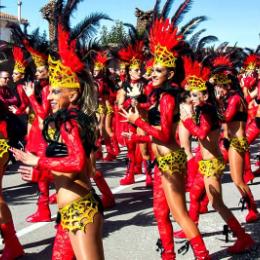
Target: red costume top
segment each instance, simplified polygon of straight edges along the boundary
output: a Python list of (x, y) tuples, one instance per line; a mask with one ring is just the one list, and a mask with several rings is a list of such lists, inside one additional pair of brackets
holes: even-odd
[(139, 118), (135, 121), (135, 125), (136, 125), (142, 129), (149, 135), (163, 143), (166, 144), (172, 143), (172, 138), (173, 140), (172, 133), (173, 119), (175, 104), (175, 100), (173, 96), (169, 94), (165, 93), (161, 98), (159, 102), (160, 110), (160, 121), (161, 129), (156, 128), (152, 126), (148, 123)]
[(3, 104), (5, 107), (6, 108), (8, 109), (8, 106), (15, 105), (13, 106), (17, 106), (18, 102), (17, 98), (16, 97), (12, 92), (10, 88), (6, 86), (2, 86), (1, 88), (0, 86), (0, 100)]
[(22, 84), (18, 84), (17, 87), (17, 92), (19, 96), (21, 104), (17, 110), (16, 113), (16, 115), (20, 115), (25, 113), (25, 109), (29, 106), (30, 102), (29, 99), (26, 94), (23, 88), (23, 85)]
[(239, 111), (242, 105), (243, 105), (242, 100), (239, 94), (237, 93), (235, 93), (228, 98), (224, 113), (224, 119), (226, 122), (237, 121), (242, 121), (246, 122), (247, 118), (247, 113), (244, 111)]
[(61, 157), (59, 158), (55, 157), (51, 158), (44, 155), (39, 158), (38, 165), (39, 169), (45, 169), (54, 171), (74, 173), (79, 173), (84, 171), (86, 164), (86, 154), (84, 148), (82, 144), (78, 122), (75, 120), (71, 120), (68, 124), (68, 121), (61, 125), (60, 131), (61, 137), (67, 148), (67, 156)]

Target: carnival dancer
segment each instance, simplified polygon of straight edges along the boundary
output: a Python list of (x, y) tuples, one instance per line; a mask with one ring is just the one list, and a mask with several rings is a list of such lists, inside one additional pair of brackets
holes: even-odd
[[(2, 188), (2, 181), (8, 161), (9, 157), (8, 151), (9, 147), (8, 143), (9, 139), (8, 133), (10, 132), (10, 128), (8, 132), (8, 123), (6, 120), (6, 113), (8, 113), (7, 106), (6, 108), (3, 104), (1, 100), (0, 103), (0, 148), (0, 191), (0, 228), (4, 242), (4, 246), (1, 257), (2, 260), (12, 260), (23, 255), (24, 255), (24, 251), (16, 235), (15, 227), (13, 222), (11, 212), (4, 198)], [(0, 74), (0, 77), (3, 76), (7, 77), (7, 74)]]
[(234, 183), (242, 196), (242, 209), (245, 202), (248, 209), (248, 213), (246, 217), (246, 222), (253, 222), (258, 220), (259, 218), (257, 207), (250, 189), (243, 179), (244, 167), (244, 157), (249, 148), (245, 130), (247, 119), (246, 103), (243, 97), (243, 94), (239, 92), (240, 88), (237, 78), (230, 73), (224, 72), (216, 74), (214, 82), (215, 91), (219, 107), (223, 115), (223, 121), (227, 123), (228, 135), (230, 143), (228, 150), (228, 154), (231, 177)]
[[(89, 177), (94, 174), (90, 155), (95, 146), (96, 125), (95, 114), (96, 107), (89, 107), (89, 103), (93, 97), (85, 94), (89, 88), (94, 88), (94, 84), (91, 80), (91, 77), (84, 64), (75, 53), (76, 41), (69, 41), (70, 35), (61, 22), (62, 18), (60, 17), (58, 27), (58, 46), (60, 61), (49, 56), (50, 86), (50, 92), (47, 99), (50, 101), (53, 114), (45, 119), (43, 132), (48, 144), (47, 148), (44, 155), (38, 156), (15, 149), (12, 150), (18, 160), (20, 160), (24, 163), (41, 169), (46, 168), (52, 173), (57, 191), (57, 200), (59, 209), (61, 216), (61, 224), (63, 229), (69, 232), (69, 236), (75, 255), (77, 259), (88, 259), (99, 260), (104, 259), (102, 240), (102, 232), (103, 218), (101, 210), (101, 203), (92, 188)], [(87, 111), (92, 111), (91, 115), (84, 114)]]
[[(190, 203), (189, 208), (189, 215), (196, 225), (199, 220), (199, 215), (208, 212), (207, 206), (209, 201), (207, 196), (204, 182), (203, 175), (199, 173), (198, 168), (199, 170), (199, 161), (202, 160), (201, 156), (201, 152), (199, 146), (194, 149), (196, 155), (193, 155), (191, 140), (191, 134), (180, 120), (177, 131), (177, 139), (181, 147), (183, 147), (187, 156), (187, 166), (186, 187), (186, 191), (189, 192)], [(180, 105), (183, 103), (191, 104), (190, 92), (187, 90), (180, 94)], [(174, 232), (174, 238), (186, 238), (185, 234), (182, 229)]]
[(245, 233), (245, 231), (229, 209), (226, 206), (223, 201), (221, 191), (221, 176), (225, 167), (218, 145), (218, 139), (220, 132), (220, 122), (216, 107), (214, 107), (207, 84), (210, 74), (210, 69), (197, 61), (193, 61), (190, 57), (184, 57), (185, 79), (185, 84), (187, 84), (190, 90), (193, 107), (187, 104), (181, 106), (181, 119), (184, 125), (194, 136), (198, 137), (201, 149), (202, 159), (199, 163), (199, 172), (203, 175), (207, 194), (210, 201), (214, 209), (216, 209), (226, 223), (237, 238), (237, 240), (234, 245), (228, 248), (228, 252), (234, 254), (243, 252), (252, 248), (255, 243), (249, 234)]
[[(244, 68), (242, 76), (240, 81), (248, 106), (248, 120), (246, 126), (246, 135), (249, 146), (260, 134), (260, 122), (259, 124), (260, 108), (259, 100), (260, 98), (259, 94), (260, 88), (260, 79), (259, 81), (260, 76), (258, 70), (257, 70), (260, 66), (260, 59), (259, 55), (255, 54), (251, 54), (245, 59), (244, 64)], [(257, 163), (260, 165), (260, 157), (259, 155)], [(257, 175), (257, 171), (253, 174)]]
[(192, 247), (196, 259), (210, 259), (208, 250), (206, 248), (201, 235), (197, 227), (189, 216), (186, 208), (185, 197), (185, 190), (186, 156), (184, 149), (180, 148), (175, 139), (175, 135), (178, 121), (178, 111), (177, 96), (179, 92), (177, 88), (172, 88), (171, 84), (175, 71), (177, 52), (173, 49), (180, 45), (183, 36), (177, 33), (177, 28), (167, 19), (160, 18), (154, 21), (150, 30), (149, 38), (150, 42), (150, 49), (154, 57), (154, 63), (152, 76), (153, 86), (155, 89), (156, 103), (149, 111), (148, 122), (145, 122), (139, 115), (137, 108), (133, 108), (128, 111), (123, 110), (122, 114), (130, 123), (134, 124), (144, 130), (147, 134), (146, 139), (152, 141), (152, 148), (158, 164), (155, 169), (154, 174), (154, 186), (153, 190), (154, 200), (154, 212), (157, 222), (163, 250), (161, 255), (162, 259), (175, 259), (172, 224), (169, 216), (170, 210), (174, 218), (184, 231)]
[[(119, 50), (118, 55), (122, 61), (128, 64), (128, 74), (126, 80), (122, 83), (122, 87), (118, 94), (117, 103), (119, 112), (121, 108), (129, 109), (129, 108), (137, 105), (137, 100), (142, 94), (145, 83), (141, 75), (141, 67), (143, 59), (143, 52), (144, 42), (141, 40), (136, 40), (134, 43), (130, 44), (126, 47)], [(133, 184), (135, 181), (134, 175), (142, 172), (142, 159), (140, 150), (135, 141), (127, 140), (126, 144), (128, 152), (127, 156), (128, 158), (128, 164), (126, 173), (124, 178), (120, 179), (120, 185), (126, 185)], [(124, 131), (133, 134), (137, 134), (137, 127), (132, 124), (126, 123)]]
[[(20, 27), (16, 24), (13, 23), (8, 25), (12, 30), (13, 37), (21, 44), (22, 44), (31, 56), (36, 68), (35, 76), (36, 80), (33, 82), (26, 82), (23, 88), (29, 100), (29, 105), (30, 107), (28, 117), (28, 131), (25, 150), (35, 154), (42, 154), (46, 148), (46, 143), (41, 133), (43, 125), (42, 124), (44, 119), (50, 112), (50, 104), (47, 98), (49, 91), (48, 69), (47, 62), (47, 56), (49, 45), (48, 41), (44, 38), (34, 34), (29, 36), (23, 33)], [(51, 221), (51, 213), (49, 207), (49, 183), (46, 181), (39, 181), (38, 188), (40, 193), (37, 204), (38, 206), (36, 212), (26, 218), (26, 221), (31, 222)]]
[[(26, 136), (27, 130), (25, 130), (27, 128), (27, 117), (28, 109), (26, 112), (26, 108), (27, 110), (29, 105), (29, 100), (27, 96), (24, 91), (23, 86), (25, 82), (26, 70), (28, 63), (27, 59), (25, 59), (25, 56), (23, 50), (18, 46), (14, 46), (13, 49), (13, 55), (15, 62), (15, 63), (12, 76), (13, 80), (13, 81), (16, 85), (16, 91), (18, 95), (18, 102), (17, 106), (13, 105), (11, 105), (8, 107), (10, 111), (20, 117), (20, 120), (22, 120), (24, 125), (26, 124), (26, 126), (24, 126), (24, 129), (20, 129), (21, 132), (25, 132), (22, 134)], [(23, 116), (26, 115), (26, 118)]]
[[(99, 122), (99, 129), (100, 135), (98, 141), (98, 146), (99, 150), (97, 154), (97, 160), (100, 156), (106, 161), (110, 161), (114, 160), (119, 153), (119, 148), (116, 137), (113, 130), (113, 125), (112, 121), (113, 117), (113, 111), (114, 113), (113, 107), (115, 99), (115, 92), (112, 85), (112, 82), (109, 81), (108, 74), (109, 73), (106, 67), (108, 60), (107, 52), (103, 51), (104, 52), (98, 52), (96, 56), (93, 71), (93, 76), (98, 87), (98, 96), (99, 106), (97, 111)], [(103, 158), (102, 153), (102, 138), (106, 147), (107, 153), (107, 157)]]
[(10, 81), (10, 76), (9, 72), (5, 71), (0, 71), (0, 100), (5, 109), (5, 113), (8, 129), (9, 144), (13, 146), (18, 147), (18, 143), (22, 140), (25, 134), (25, 130), (24, 125), (20, 119), (15, 115), (12, 113), (8, 111), (8, 107), (11, 106), (17, 106), (18, 102), (18, 100), (14, 92), (8, 85), (9, 79)]

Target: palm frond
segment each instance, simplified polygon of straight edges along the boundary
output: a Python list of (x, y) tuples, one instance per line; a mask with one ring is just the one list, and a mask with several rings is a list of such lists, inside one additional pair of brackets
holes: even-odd
[(82, 37), (87, 38), (91, 38), (97, 31), (97, 27), (99, 26), (100, 20), (104, 19), (107, 20), (111, 20), (111, 19), (108, 15), (101, 13), (92, 13), (83, 20), (76, 25), (71, 31), (70, 40), (78, 39)]
[(207, 17), (205, 16), (199, 16), (194, 18), (182, 27), (181, 26), (180, 33), (181, 34), (185, 36), (183, 37), (186, 37), (192, 33), (193, 33), (193, 32), (201, 22), (203, 22), (207, 20)]
[(179, 7), (173, 16), (171, 20), (174, 25), (178, 25), (182, 20), (185, 14), (190, 10), (192, 2), (194, 1), (190, 0), (185, 0)]
[(161, 17), (166, 18), (167, 18), (170, 12), (172, 5), (174, 1), (175, 0), (167, 0), (163, 7), (161, 14)]

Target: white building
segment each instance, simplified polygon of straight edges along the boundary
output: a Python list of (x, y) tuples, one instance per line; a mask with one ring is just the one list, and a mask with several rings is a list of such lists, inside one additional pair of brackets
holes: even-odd
[[(8, 22), (12, 22), (19, 23), (18, 18), (17, 16), (1, 12), (0, 13), (0, 40), (6, 41), (9, 42), (10, 40), (11, 33), (9, 28), (6, 28), (6, 26)], [(20, 24), (27, 25), (28, 23), (29, 22), (25, 19), (21, 19), (21, 20)]]

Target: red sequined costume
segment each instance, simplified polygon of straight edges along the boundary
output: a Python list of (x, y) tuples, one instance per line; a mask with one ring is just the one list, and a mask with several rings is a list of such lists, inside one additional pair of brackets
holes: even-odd
[[(1, 209), (0, 207), (1, 221), (0, 228), (3, 239), (4, 247), (2, 252), (1, 259), (6, 260), (14, 259), (23, 255), (24, 255), (23, 247), (22, 246), (17, 238), (15, 229), (10, 210), (8, 206), (4, 201), (2, 193), (2, 186), (1, 189)], [(0, 133), (1, 149), (0, 154), (1, 174), (0, 172), (1, 184), (4, 173), (6, 165), (7, 165), (9, 156), (8, 153), (9, 146), (7, 145), (7, 141), (9, 138), (7, 129), (8, 129), (6, 118), (6, 114), (8, 111), (4, 104), (0, 100)]]
[[(43, 155), (46, 148), (46, 143), (41, 132), (42, 130), (42, 124), (43, 120), (47, 117), (50, 112), (50, 104), (47, 99), (49, 92), (49, 83), (48, 78), (42, 78), (35, 81), (34, 84), (34, 91), (29, 97), (29, 105), (33, 111), (33, 115), (29, 115), (29, 120), (33, 120), (31, 128), (28, 134), (26, 146), (26, 150), (39, 156)], [(27, 217), (25, 221), (32, 222), (51, 221), (51, 213), (49, 207), (49, 182), (45, 181), (39, 181), (38, 186), (40, 193), (37, 203), (38, 207), (35, 213)], [(24, 39), (23, 43), (28, 52), (30, 53), (36, 65), (36, 69), (43, 68), (47, 68), (46, 61), (47, 63), (47, 55), (40, 52), (33, 48), (28, 40)], [(42, 171), (46, 171), (43, 168)]]
[[(142, 172), (142, 168), (141, 166), (142, 162), (142, 158), (141, 154), (140, 149), (136, 142), (132, 142), (130, 138), (130, 140), (125, 140), (127, 148), (127, 153), (128, 161), (127, 170), (124, 178), (120, 179), (120, 185), (126, 185), (133, 184), (135, 181), (134, 175)], [(144, 42), (139, 40), (134, 43), (133, 45), (129, 44), (126, 48), (119, 50), (118, 54), (121, 60), (129, 65), (129, 70), (136, 71), (140, 70), (143, 57), (143, 50)], [(124, 99), (123, 104), (119, 104), (126, 110), (129, 110), (132, 106), (132, 99), (137, 99), (142, 94), (143, 86), (144, 88), (144, 83), (141, 78), (137, 79), (131, 79), (131, 75), (129, 81), (125, 80), (122, 84), (122, 88), (124, 92)], [(126, 122), (121, 130), (135, 134), (137, 130), (135, 126)], [(121, 135), (118, 132), (117, 135)]]

